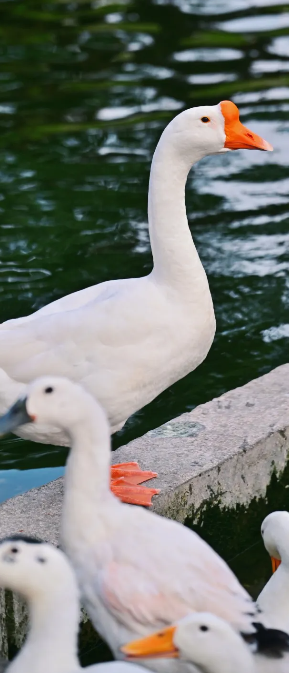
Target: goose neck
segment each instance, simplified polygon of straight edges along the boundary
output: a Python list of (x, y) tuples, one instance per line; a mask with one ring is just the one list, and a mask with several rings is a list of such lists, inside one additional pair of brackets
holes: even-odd
[(186, 287), (188, 280), (196, 281), (200, 276), (204, 281), (204, 272), (189, 229), (186, 211), (185, 198), (185, 188), (188, 174), (193, 164), (205, 155), (196, 151), (194, 158), (188, 154), (179, 150), (173, 123), (164, 130), (153, 157), (149, 184), (148, 211), (150, 238), (154, 264), (153, 276), (160, 282)]

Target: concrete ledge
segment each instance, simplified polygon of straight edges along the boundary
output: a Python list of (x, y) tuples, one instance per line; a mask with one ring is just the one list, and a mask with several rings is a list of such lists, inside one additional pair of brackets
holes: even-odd
[[(223, 506), (233, 506), (238, 503), (247, 504), (254, 497), (264, 495), (274, 467), (279, 473), (285, 468), (289, 447), (289, 363), (241, 387), (233, 390), (173, 420), (120, 448), (112, 454), (112, 463), (137, 460), (143, 469), (155, 469), (160, 477), (148, 483), (161, 489), (160, 495), (154, 498), (153, 510), (161, 514), (184, 521), (191, 511), (192, 506), (197, 510), (202, 502), (218, 492)], [(61, 511), (64, 479), (60, 478), (46, 485), (6, 501), (0, 505), (0, 537), (19, 530), (57, 544)]]
[[(253, 499), (264, 498), (273, 473), (281, 475), (286, 468), (289, 451), (289, 364), (286, 364), (238, 389), (229, 392), (175, 419), (114, 452), (113, 463), (138, 460), (142, 468), (157, 470), (159, 477), (149, 483), (161, 489), (160, 495), (154, 498), (153, 511), (184, 522), (190, 518), (193, 523), (197, 522), (202, 505), (214, 502), (221, 508), (234, 508), (238, 505), (248, 506)], [(58, 543), (63, 487), (63, 480), (59, 479), (44, 486), (30, 491), (0, 504), (0, 537), (17, 532), (37, 536), (54, 543)], [(18, 603), (13, 607), (15, 625), (13, 638), (18, 646), (23, 637), (23, 612)], [(4, 611), (0, 608), (2, 620), (0, 635), (0, 653), (8, 655), (9, 635)], [(6, 599), (1, 595), (0, 604)]]

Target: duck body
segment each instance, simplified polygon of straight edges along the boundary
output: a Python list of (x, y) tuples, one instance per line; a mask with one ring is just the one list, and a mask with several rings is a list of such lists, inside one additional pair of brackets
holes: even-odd
[(256, 673), (288, 673), (289, 669), (289, 654), (283, 654), (282, 658), (278, 659), (271, 659), (262, 655), (258, 654), (255, 658), (255, 669)]
[[(97, 522), (93, 543), (88, 533), (89, 523), (79, 520), (79, 529), (73, 516), (68, 514), (69, 501), (65, 500), (62, 527), (62, 543), (74, 567), (86, 609), (96, 630), (109, 645), (115, 657), (120, 659), (120, 646), (134, 638), (147, 635), (156, 628), (162, 628), (172, 622), (205, 605), (233, 621), (237, 630), (244, 628), (250, 630), (252, 618), (247, 613), (255, 614), (249, 598), (221, 560), (209, 549), (199, 538), (179, 524), (154, 515), (153, 522), (142, 516), (146, 512), (141, 510), (141, 516), (136, 519), (132, 511), (120, 511), (102, 500), (97, 509), (89, 507), (94, 514), (93, 520)], [(191, 662), (172, 659), (166, 660), (152, 658), (138, 662), (153, 670), (171, 673), (198, 673), (199, 669)], [(223, 575), (224, 584), (217, 586), (216, 575)], [(236, 591), (233, 601), (231, 591)], [(212, 565), (205, 566), (208, 559)]]
[[(227, 621), (237, 633), (255, 634), (254, 623), (260, 620), (252, 600), (224, 561), (196, 534), (181, 524), (142, 509), (122, 504), (109, 490), (110, 458), (110, 430), (104, 411), (84, 389), (68, 380), (54, 377), (43, 377), (28, 386), (25, 394), (0, 421), (0, 434), (26, 422), (54, 424), (62, 428), (70, 438), (71, 448), (66, 468), (61, 530), (62, 543), (75, 571), (85, 606), (96, 629), (109, 644), (115, 656), (121, 659), (119, 648), (131, 639), (146, 635), (194, 612), (208, 611)], [(192, 671), (191, 664), (148, 660), (144, 665), (155, 670), (166, 670), (173, 673), (180, 667)]]
[[(201, 292), (185, 298), (172, 288), (159, 286), (155, 281), (153, 272), (149, 277), (108, 283), (100, 296), (77, 308), (68, 310), (50, 314), (38, 312), (32, 320), (20, 322), (9, 329), (9, 323), (0, 330), (0, 365), (5, 364), (5, 372), (9, 378), (3, 386), (2, 403), (0, 398), (0, 410), (5, 411), (8, 401), (12, 401), (26, 383), (40, 371), (66, 375), (81, 383), (95, 398), (100, 397), (101, 403), (107, 411), (112, 433), (122, 426), (127, 417), (150, 401), (167, 387), (197, 367), (206, 356), (213, 340), (215, 325), (213, 306), (205, 274), (201, 268), (201, 282), (204, 286)], [(21, 429), (20, 436), (37, 441), (68, 445), (68, 438), (62, 431), (33, 426)], [(203, 311), (197, 311), (199, 299), (202, 303)], [(133, 310), (133, 325), (130, 314)]]
[[(150, 237), (154, 262), (153, 272), (146, 277), (110, 281), (86, 289), (56, 301), (30, 316), (3, 323), (0, 329), (0, 366), (9, 377), (3, 392), (0, 387), (0, 411), (4, 412), (7, 407), (7, 396), (15, 397), (19, 392), (19, 386), (45, 374), (64, 375), (82, 384), (106, 409), (112, 432), (120, 429), (130, 415), (148, 403), (170, 385), (197, 367), (205, 358), (211, 346), (215, 331), (215, 318), (208, 282), (188, 227), (185, 204), (185, 186), (188, 173), (193, 163), (224, 146), (224, 120), (218, 106), (186, 110), (176, 117), (165, 130), (160, 140), (153, 159), (150, 179), (148, 209)], [(193, 133), (187, 148), (185, 144), (191, 121), (209, 109), (217, 116), (219, 126), (212, 137), (198, 147)], [(63, 433), (35, 427), (19, 431), (20, 436), (38, 441), (67, 445), (67, 439)]]
[(276, 567), (276, 561), (280, 564), (265, 586), (257, 599), (257, 603), (264, 615), (270, 617), (270, 622), (274, 628), (281, 629), (289, 633), (289, 512), (285, 511), (275, 511), (268, 515), (264, 520), (261, 527), (261, 532), (266, 550), (267, 550), (273, 562), (274, 567)]
[[(115, 657), (121, 657), (119, 647), (133, 637), (144, 635), (185, 616), (190, 612), (206, 608), (230, 622), (237, 631), (254, 632), (252, 623), (256, 617), (253, 601), (221, 558), (196, 534), (181, 524), (145, 510), (120, 503), (109, 490), (107, 481), (110, 457), (108, 426), (102, 410), (94, 403), (81, 426), (70, 431), (72, 446), (66, 468), (61, 530), (62, 544), (75, 570), (85, 606), (96, 629), (108, 643)], [(167, 670), (172, 673), (179, 669), (180, 663), (158, 661), (144, 662), (154, 670)], [(190, 665), (182, 663), (185, 668)]]
[[(188, 225), (185, 203), (185, 186), (191, 166), (206, 156), (239, 148), (271, 150), (271, 146), (241, 124), (237, 107), (228, 100), (217, 105), (192, 108), (181, 113), (166, 127), (156, 148), (151, 167), (148, 201), (148, 213), (150, 240), (153, 258), (153, 270), (147, 277), (105, 282), (57, 300), (30, 316), (3, 323), (0, 328), (0, 413), (5, 411), (27, 383), (40, 376), (48, 374), (68, 377), (81, 385), (100, 402), (106, 411), (112, 433), (119, 430), (130, 415), (151, 401), (169, 386), (196, 368), (205, 358), (211, 346), (215, 331), (215, 316), (207, 278), (196, 249)], [(37, 425), (16, 430), (20, 436), (40, 442), (67, 445), (69, 440), (62, 429)]]
[(270, 615), (270, 623), (275, 628), (281, 629), (289, 633), (289, 575), (288, 568), (282, 567), (282, 562), (277, 570), (267, 583), (257, 599), (257, 603), (264, 614), (269, 617)]

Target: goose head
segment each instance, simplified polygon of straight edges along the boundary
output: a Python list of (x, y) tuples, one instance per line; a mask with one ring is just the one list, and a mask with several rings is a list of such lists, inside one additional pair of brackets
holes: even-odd
[(0, 418), (0, 436), (12, 432), (20, 426), (29, 423), (39, 423), (43, 425), (52, 425), (64, 429), (69, 434), (76, 425), (81, 424), (85, 425), (87, 418), (92, 416), (99, 430), (99, 434), (103, 434), (108, 440), (109, 436), (109, 430), (105, 413), (99, 404), (94, 400), (90, 394), (79, 385), (63, 377), (44, 376), (34, 380), (10, 408), (7, 413)]
[(248, 647), (227, 622), (210, 613), (193, 613), (171, 626), (163, 629), (147, 637), (133, 641), (121, 648), (122, 652), (131, 660), (148, 657), (176, 657), (187, 662), (192, 663), (207, 673), (252, 673), (255, 669), (252, 655)]
[(289, 512), (285, 511), (275, 511), (268, 515), (264, 520), (261, 527), (261, 533), (265, 547), (271, 557), (273, 573), (275, 572), (281, 563), (289, 565)]
[(186, 163), (192, 163), (191, 159), (197, 160), (207, 155), (225, 152), (238, 149), (257, 149), (265, 151), (272, 151), (272, 146), (241, 123), (237, 106), (232, 101), (223, 101), (213, 106), (201, 106), (188, 109), (176, 116), (166, 128), (161, 139), (161, 144), (169, 145), (172, 150), (174, 156), (182, 156)]
[(49, 544), (36, 539), (19, 535), (15, 535), (10, 537), (0, 540), (0, 586), (14, 591), (20, 594), (29, 602), (39, 601), (43, 606), (50, 602), (54, 601), (56, 596), (67, 597), (73, 595), (79, 597), (73, 571), (68, 560), (61, 551)]

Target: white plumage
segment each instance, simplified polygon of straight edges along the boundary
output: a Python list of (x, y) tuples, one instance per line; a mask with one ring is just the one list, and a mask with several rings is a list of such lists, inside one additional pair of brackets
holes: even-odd
[(289, 658), (288, 653), (279, 658), (266, 657), (249, 648), (241, 636), (237, 634), (227, 622), (209, 613), (195, 613), (189, 615), (175, 624), (142, 639), (133, 641), (125, 645), (122, 649), (125, 655), (130, 657), (131, 661), (142, 662), (141, 657), (153, 654), (164, 657), (170, 656), (178, 657), (178, 660), (189, 662), (197, 666), (198, 673), (288, 673), (289, 667)]
[(77, 640), (80, 611), (79, 594), (75, 576), (69, 561), (61, 551), (46, 543), (19, 536), (13, 536), (0, 541), (0, 586), (20, 593), (28, 604), (30, 624), (28, 636), (21, 650), (6, 669), (7, 673), (82, 673), (143, 673), (140, 666), (123, 662), (113, 662), (98, 664), (82, 669), (77, 656)]
[[(193, 108), (180, 113), (167, 127), (161, 137), (154, 155), (151, 170), (148, 201), (149, 232), (154, 264), (153, 271), (146, 277), (106, 282), (59, 299), (29, 316), (3, 323), (0, 327), (0, 410), (4, 412), (22, 389), (23, 385), (44, 374), (66, 376), (79, 383), (101, 403), (107, 413), (112, 432), (120, 429), (130, 415), (147, 404), (169, 386), (196, 368), (205, 358), (211, 346), (215, 331), (215, 320), (212, 300), (206, 275), (193, 242), (187, 221), (185, 203), (185, 186), (188, 173), (192, 165), (207, 155), (219, 153), (240, 147), (270, 150), (271, 146), (243, 126), (239, 121), (239, 114), (235, 104), (225, 101), (218, 105)], [(18, 435), (41, 442), (68, 445), (67, 437), (61, 429), (38, 425), (18, 429)]]
[[(27, 387), (27, 398), (17, 403), (16, 410), (0, 420), (0, 431), (9, 429), (22, 422), (21, 409), (37, 423), (53, 424), (63, 429), (70, 436), (71, 448), (65, 475), (65, 491), (62, 518), (62, 542), (75, 570), (86, 608), (97, 630), (109, 644), (116, 657), (120, 656), (119, 647), (130, 640), (172, 623), (193, 611), (209, 611), (225, 620), (238, 632), (254, 633), (252, 622), (257, 621), (254, 603), (224, 561), (196, 534), (179, 523), (166, 519), (148, 511), (120, 503), (112, 494), (109, 487), (110, 443), (109, 426), (104, 412), (91, 396), (79, 386), (65, 379), (45, 377)], [(164, 662), (146, 662), (146, 666), (162, 670)], [(172, 661), (164, 667), (171, 672), (183, 665)]]
[(153, 653), (161, 657), (173, 656), (182, 661), (190, 662), (196, 665), (199, 673), (256, 673), (256, 659), (243, 639), (232, 628), (227, 622), (212, 614), (199, 612), (189, 615), (175, 624), (145, 638), (131, 642), (122, 648), (126, 656), (133, 657), (135, 661), (140, 662), (143, 655), (147, 656)]
[(273, 560), (281, 561), (281, 564), (265, 586), (257, 599), (257, 603), (262, 610), (265, 616), (270, 618), (271, 625), (289, 633), (289, 512), (285, 511), (275, 511), (267, 516), (263, 522), (261, 527), (261, 531), (265, 547), (269, 554)]

